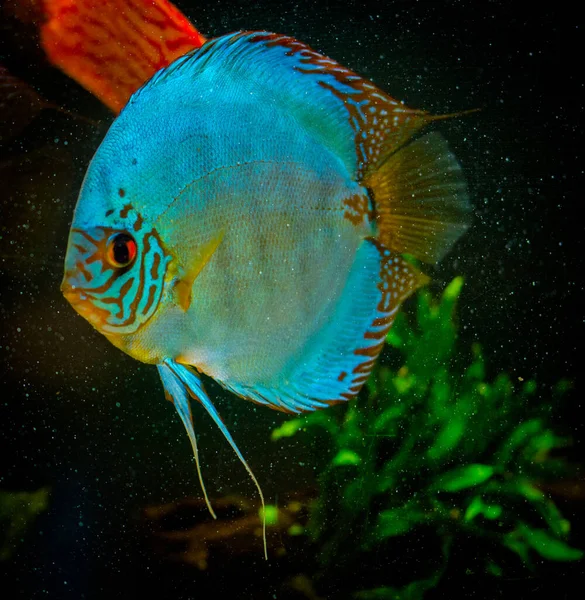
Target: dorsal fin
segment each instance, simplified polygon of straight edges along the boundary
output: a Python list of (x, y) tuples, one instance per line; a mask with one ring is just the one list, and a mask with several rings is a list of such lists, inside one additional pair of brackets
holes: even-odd
[(234, 33), (211, 40), (198, 49), (189, 53), (158, 73), (131, 98), (131, 103), (139, 102), (148, 91), (183, 78), (191, 78), (196, 91), (220, 89), (222, 94), (262, 94), (267, 101), (294, 116), (301, 125), (342, 160), (353, 177), (361, 179), (369, 166), (391, 148), (398, 149), (430, 119), (425, 112), (410, 109), (382, 92), (370, 82), (291, 37), (262, 31)]

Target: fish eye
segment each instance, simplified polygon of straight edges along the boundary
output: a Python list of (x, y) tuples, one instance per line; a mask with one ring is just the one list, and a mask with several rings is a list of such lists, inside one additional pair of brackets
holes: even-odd
[(137, 253), (137, 245), (132, 236), (126, 233), (119, 233), (112, 236), (108, 241), (106, 251), (106, 258), (108, 263), (115, 268), (124, 268), (130, 266), (135, 260)]

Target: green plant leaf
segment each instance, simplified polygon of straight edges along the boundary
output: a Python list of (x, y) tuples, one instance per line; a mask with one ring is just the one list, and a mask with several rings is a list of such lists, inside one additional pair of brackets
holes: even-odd
[(557, 538), (553, 537), (546, 530), (532, 528), (522, 522), (517, 529), (528, 545), (546, 559), (556, 561), (571, 561), (580, 560), (583, 556), (583, 551), (572, 547)]
[(377, 434), (385, 433), (392, 436), (394, 433), (395, 427), (391, 427), (403, 416), (407, 409), (407, 403), (399, 401), (384, 410), (376, 419), (374, 423), (373, 432)]
[(342, 504), (343, 508), (349, 513), (359, 510), (363, 505), (369, 501), (368, 490), (364, 484), (363, 477), (358, 477), (350, 481), (342, 491), (343, 495)]
[(302, 417), (294, 418), (284, 422), (278, 427), (271, 432), (271, 439), (275, 441), (283, 438), (295, 436), (300, 430), (319, 428), (323, 429), (334, 437), (339, 433), (339, 427), (335, 420), (335, 413), (333, 409), (326, 411), (318, 411), (310, 413)]
[(289, 527), (287, 531), (288, 535), (293, 536), (297, 536), (302, 535), (306, 533), (304, 528), (299, 524), (295, 523)]
[[(273, 439), (292, 436), (300, 429), (319, 426), (326, 433), (323, 469), (319, 475), (320, 495), (311, 506), (309, 521), (304, 529), (321, 548), (319, 565), (325, 571), (346, 563), (367, 560), (361, 552), (374, 550), (384, 552), (394, 537), (409, 536), (405, 542), (416, 545), (418, 533), (434, 532), (438, 539), (451, 541), (458, 532), (478, 540), (473, 570), (506, 577), (506, 562), (492, 563), (491, 545), (495, 542), (517, 554), (529, 568), (537, 553), (548, 560), (577, 560), (583, 552), (569, 546), (565, 539), (571, 525), (538, 485), (557, 480), (564, 472), (562, 458), (550, 457), (553, 449), (563, 446), (567, 440), (557, 436), (549, 421), (555, 403), (571, 384), (562, 383), (552, 392), (537, 386), (537, 382), (503, 373), (492, 379), (480, 345), (474, 343), (469, 353), (457, 346), (456, 306), (464, 280), (456, 277), (437, 300), (424, 290), (399, 313), (387, 338), (388, 344), (384, 357), (393, 367), (378, 364), (372, 371), (362, 398), (332, 409), (312, 413), (282, 426), (273, 435)], [(419, 599), (436, 584), (445, 567), (449, 552), (443, 551), (444, 565), (428, 579), (418, 579), (400, 587), (390, 587), (393, 578), (376, 580), (380, 587), (353, 594), (357, 598)]]
[(275, 505), (266, 504), (264, 508), (259, 508), (259, 517), (262, 521), (263, 515), (267, 526), (272, 526), (278, 524), (278, 515), (279, 517), (278, 507)]
[(559, 510), (553, 502), (543, 496), (542, 500), (537, 503), (538, 510), (545, 520), (554, 535), (561, 538), (568, 534), (570, 530), (570, 522), (563, 517)]
[(464, 277), (458, 276), (451, 281), (445, 289), (442, 296), (444, 302), (448, 302), (452, 303), (457, 300), (461, 292), (464, 281)]
[(521, 447), (526, 444), (531, 437), (543, 430), (543, 421), (539, 418), (534, 418), (519, 424), (513, 431), (506, 442), (502, 446), (495, 456), (496, 464), (506, 465), (510, 462), (515, 452)]
[(390, 345), (396, 348), (400, 348), (404, 342), (398, 331), (396, 331), (394, 327), (392, 327), (386, 337), (386, 342)]
[(466, 369), (465, 373), (465, 377), (470, 380), (483, 381), (485, 377), (485, 365), (481, 345), (475, 342), (472, 346), (472, 352), (474, 360), (470, 366)]
[(404, 349), (403, 347), (407, 344), (413, 342), (416, 335), (413, 331), (404, 313), (399, 312), (386, 338), (386, 340), (389, 345), (398, 349)]
[(502, 541), (503, 545), (508, 548), (512, 551), (515, 552), (526, 565), (530, 565), (529, 549), (527, 544), (523, 540), (518, 538), (516, 532), (512, 532), (505, 535)]
[(428, 521), (432, 518), (430, 513), (426, 513), (416, 502), (412, 501), (400, 507), (395, 508), (382, 511), (379, 515), (375, 529), (373, 529), (370, 544), (383, 540), (389, 537), (399, 536), (404, 534), (414, 527)]
[(301, 418), (287, 420), (274, 430), (272, 431), (271, 438), (274, 441), (278, 440), (285, 437), (290, 437), (296, 434), (302, 427), (304, 422)]
[(531, 502), (539, 502), (545, 498), (543, 492), (536, 487), (529, 481), (524, 478), (522, 478), (508, 484), (507, 486), (503, 487), (504, 491), (507, 488), (513, 492), (521, 495)]
[(470, 522), (476, 517), (481, 515), (490, 520), (498, 519), (502, 513), (502, 507), (499, 505), (486, 504), (480, 496), (475, 496), (470, 503), (467, 508), (464, 515), (464, 520)]
[(437, 307), (432, 304), (431, 295), (425, 290), (418, 294), (417, 311), (417, 322), (421, 330), (424, 331), (432, 326), (434, 316), (437, 314)]
[(501, 577), (503, 574), (503, 569), (498, 564), (493, 561), (490, 561), (487, 566), (486, 568), (486, 572), (496, 577)]
[(483, 464), (470, 464), (439, 475), (433, 487), (435, 489), (445, 491), (454, 492), (481, 484), (491, 478), (494, 473), (494, 467)]
[(341, 449), (336, 455), (332, 461), (332, 466), (339, 466), (356, 465), (360, 464), (362, 460), (360, 456), (355, 452), (351, 450), (347, 449)]
[(427, 456), (432, 460), (437, 460), (442, 458), (448, 454), (457, 447), (465, 432), (466, 421), (463, 417), (455, 415), (452, 419), (448, 420), (446, 424), (441, 430), (435, 439), (434, 444), (427, 450)]

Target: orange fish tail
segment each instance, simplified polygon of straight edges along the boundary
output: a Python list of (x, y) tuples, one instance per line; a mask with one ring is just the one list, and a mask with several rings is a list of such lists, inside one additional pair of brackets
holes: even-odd
[(157, 71), (190, 50), (201, 46), (205, 39), (176, 7), (166, 0), (109, 0), (103, 3), (92, 0), (43, 0), (43, 4), (46, 20), (41, 26), (41, 43), (50, 61), (96, 96), (117, 114), (122, 109), (132, 94)]
[[(470, 219), (470, 210), (466, 184), (460, 165), (439, 133), (433, 132), (404, 145), (392, 148), (368, 171), (363, 183), (370, 189), (374, 200), (379, 242), (397, 254), (409, 254), (422, 261), (432, 263), (439, 261), (468, 227)], [(424, 114), (423, 121), (434, 120), (431, 116)]]

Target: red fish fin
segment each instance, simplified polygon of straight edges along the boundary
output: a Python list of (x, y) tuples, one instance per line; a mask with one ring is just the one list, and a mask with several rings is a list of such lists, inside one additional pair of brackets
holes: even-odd
[(470, 218), (470, 207), (468, 203), (467, 187), (459, 163), (440, 134), (431, 133), (401, 148), (394, 153), (390, 152), (369, 171), (363, 182), (373, 194), (380, 242), (395, 253), (407, 253), (423, 261), (431, 263), (438, 261), (450, 248), (468, 226)]
[(116, 114), (124, 107), (132, 93), (137, 89), (157, 71), (190, 50), (201, 46), (205, 39), (176, 7), (166, 0), (143, 1), (139, 0), (110, 0), (100, 3), (90, 0), (44, 0), (46, 20), (41, 26), (41, 41), (50, 61), (96, 96)]

